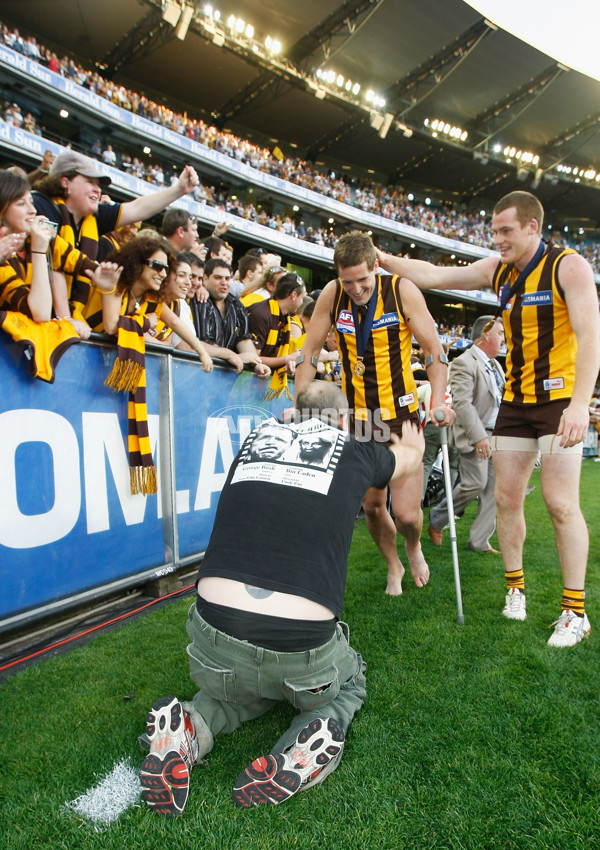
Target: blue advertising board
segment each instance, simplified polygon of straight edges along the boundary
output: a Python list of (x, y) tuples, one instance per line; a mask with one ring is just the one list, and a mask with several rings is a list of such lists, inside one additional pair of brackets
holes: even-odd
[(264, 401), (268, 383), (249, 372), (237, 373), (219, 366), (208, 375), (193, 358), (173, 354), (171, 350), (146, 352), (148, 422), (159, 483), (157, 495), (131, 495), (127, 454), (127, 394), (114, 392), (103, 384), (115, 358), (114, 345), (87, 341), (71, 347), (59, 362), (53, 385), (30, 377), (22, 347), (0, 335), (0, 369), (4, 381), (0, 399), (0, 465), (3, 481), (0, 490), (0, 625), (7, 618), (152, 569), (175, 565), (202, 554), (209, 539), (218, 497), (231, 462), (245, 436), (262, 419), (278, 415), (291, 404), (287, 397)]

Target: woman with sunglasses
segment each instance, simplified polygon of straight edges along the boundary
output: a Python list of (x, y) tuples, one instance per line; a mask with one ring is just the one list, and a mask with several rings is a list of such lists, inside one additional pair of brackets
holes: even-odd
[[(188, 325), (191, 331), (196, 336), (191, 310), (186, 299), (189, 294), (192, 283), (192, 272), (191, 265), (183, 254), (179, 253), (176, 256), (176, 274), (169, 274), (164, 280), (159, 294), (161, 298), (173, 312), (184, 322)], [(155, 341), (169, 345), (184, 350), (191, 350), (189, 344), (185, 342), (166, 325), (163, 331), (156, 333)]]
[(205, 371), (212, 371), (213, 363), (204, 345), (198, 340), (193, 331), (165, 302), (161, 290), (168, 274), (176, 274), (176, 257), (166, 241), (159, 238), (134, 238), (111, 258), (123, 269), (114, 293), (103, 295), (102, 323), (104, 332), (111, 334), (117, 333), (121, 317), (134, 315), (146, 319), (141, 328), (154, 338), (166, 326), (171, 329), (197, 353)]

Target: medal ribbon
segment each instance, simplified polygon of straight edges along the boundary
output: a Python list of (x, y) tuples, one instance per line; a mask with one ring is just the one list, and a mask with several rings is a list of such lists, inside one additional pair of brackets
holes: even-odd
[(535, 254), (524, 269), (519, 274), (517, 278), (510, 288), (506, 284), (502, 290), (500, 304), (500, 311), (504, 310), (509, 301), (525, 281), (528, 276), (536, 267), (544, 255), (546, 244), (541, 240), (539, 246)]
[(378, 298), (378, 286), (376, 285), (368, 305), (367, 313), (361, 325), (359, 322), (359, 313), (356, 305), (352, 300), (352, 313), (355, 327), (356, 347), (358, 359), (362, 361), (371, 332), (375, 310)]

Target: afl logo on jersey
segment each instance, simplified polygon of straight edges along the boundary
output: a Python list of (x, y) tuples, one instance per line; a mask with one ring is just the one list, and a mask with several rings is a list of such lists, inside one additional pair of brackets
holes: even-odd
[(340, 333), (350, 334), (354, 334), (355, 332), (354, 320), (351, 312), (347, 310), (341, 310), (337, 317), (336, 328)]

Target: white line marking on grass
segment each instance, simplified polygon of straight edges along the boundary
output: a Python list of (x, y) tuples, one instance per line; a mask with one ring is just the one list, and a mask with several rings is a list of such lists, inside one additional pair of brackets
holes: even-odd
[(141, 792), (141, 787), (138, 770), (133, 768), (130, 762), (126, 759), (122, 759), (113, 768), (100, 782), (72, 801), (65, 804), (72, 811), (99, 826), (110, 825), (125, 811), (138, 803)]

